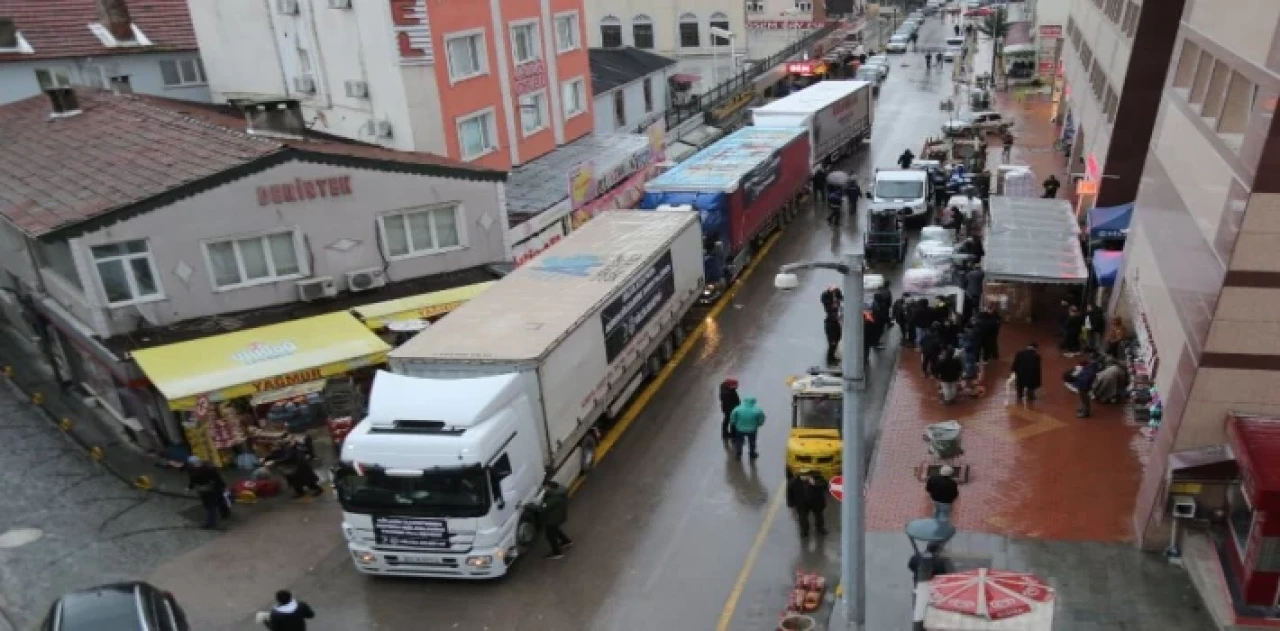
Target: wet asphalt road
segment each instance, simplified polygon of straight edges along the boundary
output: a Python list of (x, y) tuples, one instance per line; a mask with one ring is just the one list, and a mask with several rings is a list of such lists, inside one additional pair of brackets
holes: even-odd
[[(803, 276), (800, 289), (783, 293), (772, 288), (773, 270), (784, 262), (830, 258), (861, 245), (856, 225), (827, 226), (824, 208), (807, 213), (786, 231), (718, 317), (708, 320), (704, 335), (575, 496), (566, 530), (577, 544), (562, 561), (525, 557), (504, 580), (485, 584), (366, 578), (354, 572), (338, 530), (339, 512), (333, 501), (273, 507), (213, 542), (155, 568), (149, 578), (178, 594), (200, 629), (252, 629), (251, 617), (281, 585), (290, 587), (320, 612), (315, 629), (453, 629), (528, 630), (773, 629), (797, 568), (823, 572), (835, 584), (839, 566), (838, 505), (833, 501), (827, 510), (831, 535), (803, 543), (780, 497), (790, 400), (786, 379), (822, 362), (824, 349), (818, 293), (840, 278), (820, 271)], [(877, 107), (873, 141), (845, 165), (867, 183), (876, 166), (889, 167), (907, 146), (918, 153), (922, 140), (946, 120), (937, 104), (951, 91), (950, 67), (926, 73), (919, 54), (896, 55)], [(762, 428), (760, 460), (753, 464), (729, 458), (719, 436), (717, 384), (730, 375), (740, 380), (743, 394), (757, 397), (771, 420)], [(895, 343), (872, 357), (867, 396), (868, 433), (872, 437), (898, 353)], [(935, 19), (922, 28), (921, 47), (941, 46), (943, 29)], [(894, 281), (902, 268), (884, 270)]]

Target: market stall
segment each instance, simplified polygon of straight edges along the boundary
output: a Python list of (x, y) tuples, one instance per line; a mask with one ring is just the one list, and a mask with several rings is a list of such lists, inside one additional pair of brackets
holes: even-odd
[(133, 357), (180, 421), (190, 453), (216, 466), (252, 467), (286, 436), (320, 426), (341, 427), (359, 413), (359, 384), (371, 378), (372, 367), (384, 363), (389, 346), (349, 313), (339, 312), (135, 351)]
[(1077, 295), (1090, 278), (1080, 243), (1081, 232), (1068, 201), (1052, 199), (991, 196), (990, 201), (990, 219), (984, 235), (985, 300), (987, 305), (993, 306), (1007, 319), (1031, 320), (1038, 313), (1042, 315), (1057, 313), (1060, 300), (1069, 296), (1052, 292), (1053, 287), (1070, 286)]

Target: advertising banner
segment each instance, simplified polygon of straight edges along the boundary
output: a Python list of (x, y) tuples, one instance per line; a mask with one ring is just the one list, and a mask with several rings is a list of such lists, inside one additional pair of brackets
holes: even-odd
[(744, 206), (748, 207), (774, 184), (778, 179), (781, 173), (781, 153), (776, 153), (746, 175), (744, 179), (742, 188), (744, 197)]
[(674, 268), (671, 254), (668, 250), (657, 261), (621, 293), (600, 313), (605, 341), (607, 362), (611, 364), (660, 309), (675, 294)]

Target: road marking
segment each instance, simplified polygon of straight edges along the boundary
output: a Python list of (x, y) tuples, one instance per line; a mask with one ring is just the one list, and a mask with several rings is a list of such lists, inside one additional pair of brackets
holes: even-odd
[(785, 486), (780, 486), (774, 495), (764, 520), (748, 553), (718, 620), (716, 631), (727, 631), (731, 624), (736, 608), (757, 561), (760, 552), (767, 538), (773, 522), (782, 506), (785, 495)]
[[(768, 238), (734, 284), (711, 308), (703, 319), (687, 337), (676, 351), (670, 361), (666, 363), (655, 378), (641, 391), (627, 408), (616, 424), (599, 442), (596, 452), (596, 466), (601, 462), (662, 387), (696, 344), (705, 335), (708, 320), (716, 319), (741, 289), (784, 232), (780, 230)], [(586, 476), (580, 476), (570, 486), (570, 495), (575, 494), (586, 480)]]

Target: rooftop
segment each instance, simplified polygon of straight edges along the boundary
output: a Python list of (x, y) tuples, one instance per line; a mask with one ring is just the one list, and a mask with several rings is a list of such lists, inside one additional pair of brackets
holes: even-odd
[(513, 169), (508, 176), (506, 191), (509, 225), (515, 227), (568, 198), (570, 171), (585, 163), (592, 162), (598, 173), (606, 171), (648, 148), (650, 142), (648, 136), (635, 134), (597, 135), (593, 134), (562, 146), (534, 160)]
[(676, 60), (631, 47), (618, 48), (593, 48), (588, 50), (593, 91), (597, 95), (605, 93), (677, 64)]
[(299, 140), (282, 140), (247, 134), (245, 119), (232, 108), (138, 95), (118, 95), (105, 91), (80, 89), (77, 94), (81, 114), (52, 119), (49, 98), (43, 95), (0, 106), (0, 137), (5, 139), (0, 155), (0, 215), (28, 235), (38, 237), (95, 229), (125, 216), (147, 212), (260, 169), (293, 159), (459, 178), (501, 181), (506, 175), (423, 153), (405, 152), (313, 134)]
[(126, 6), (133, 25), (149, 41), (151, 45), (107, 46), (89, 26), (100, 22), (97, 0), (0, 0), (0, 18), (12, 19), (17, 30), (33, 52), (0, 53), (0, 62), (171, 51), (197, 51), (197, 43), (186, 0), (127, 0), (121, 4)]

